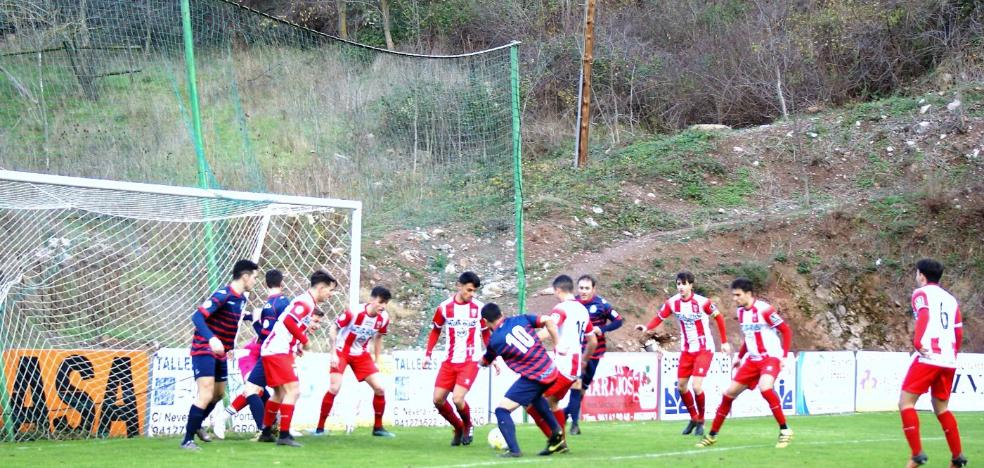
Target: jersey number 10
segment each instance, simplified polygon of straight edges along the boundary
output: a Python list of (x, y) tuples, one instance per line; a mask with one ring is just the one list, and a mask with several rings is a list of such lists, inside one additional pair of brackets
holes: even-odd
[(535, 344), (534, 338), (527, 332), (525, 328), (519, 325), (515, 325), (505, 339), (506, 343), (515, 347), (520, 350), (523, 354), (527, 353), (531, 347)]

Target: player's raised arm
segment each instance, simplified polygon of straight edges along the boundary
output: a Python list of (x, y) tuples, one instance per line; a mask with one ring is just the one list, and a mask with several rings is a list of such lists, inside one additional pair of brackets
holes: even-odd
[(669, 305), (669, 303), (664, 303), (662, 307), (656, 315), (644, 326), (640, 324), (636, 326), (636, 331), (650, 331), (655, 329), (661, 325), (664, 320), (672, 314), (672, 310)]

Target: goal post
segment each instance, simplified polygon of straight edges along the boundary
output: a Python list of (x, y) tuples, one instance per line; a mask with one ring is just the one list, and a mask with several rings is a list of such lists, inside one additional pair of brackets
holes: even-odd
[[(306, 290), (311, 272), (322, 267), (338, 279), (341, 291), (324, 309), (329, 315), (359, 304), (362, 205), (360, 201), (213, 190), (48, 175), (0, 170), (0, 346), (3, 350), (0, 372), (0, 395), (3, 399), (3, 428), (8, 440), (39, 438), (77, 438), (140, 434), (151, 389), (148, 381), (150, 356), (159, 349), (188, 347), (193, 333), (189, 315), (212, 293), (211, 274), (230, 281), (232, 264), (244, 257), (258, 262), (261, 274), (244, 314), (262, 306), (266, 296), (261, 272), (274, 268), (283, 271), (286, 294), (293, 296)], [(210, 272), (207, 251), (213, 252), (218, 272)], [(213, 245), (207, 247), (203, 239), (207, 229), (213, 232)], [(252, 331), (239, 333), (239, 343), (253, 336)]]

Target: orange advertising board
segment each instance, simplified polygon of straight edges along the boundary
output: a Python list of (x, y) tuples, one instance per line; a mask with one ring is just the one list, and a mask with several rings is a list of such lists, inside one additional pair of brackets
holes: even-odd
[(5, 382), (4, 406), (8, 411), (2, 423), (11, 425), (15, 433), (42, 433), (132, 437), (140, 435), (145, 423), (147, 385), (149, 376), (149, 359), (147, 353), (141, 351), (22, 349), (10, 349), (2, 353)]

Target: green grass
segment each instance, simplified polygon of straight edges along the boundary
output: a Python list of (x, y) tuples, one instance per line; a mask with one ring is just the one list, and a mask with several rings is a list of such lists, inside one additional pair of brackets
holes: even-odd
[[(544, 445), (543, 436), (531, 425), (520, 426), (518, 433), (525, 457), (517, 460), (498, 459), (484, 441), (491, 426), (476, 428), (476, 445), (457, 448), (449, 447), (450, 430), (430, 428), (397, 428), (397, 438), (387, 440), (372, 438), (364, 427), (353, 434), (320, 438), (302, 437), (303, 448), (293, 449), (251, 442), (243, 439), (212, 442), (197, 453), (181, 452), (176, 438), (98, 440), (55, 442), (45, 441), (0, 445), (0, 464), (7, 466), (49, 466), (62, 465), (78, 467), (129, 466), (314, 466), (327, 464), (351, 467), (536, 465), (570, 466), (574, 464), (615, 463), (619, 466), (651, 466), (655, 464), (677, 467), (733, 466), (752, 467), (846, 467), (901, 466), (909, 455), (897, 414), (893, 412), (830, 416), (790, 417), (789, 424), (796, 434), (791, 447), (775, 450), (776, 427), (771, 418), (732, 419), (725, 423), (717, 445), (709, 449), (695, 449), (696, 438), (680, 436), (683, 422), (607, 422), (582, 424), (583, 435), (569, 437), (571, 453), (542, 459), (534, 454)], [(984, 445), (975, 442), (984, 438), (984, 413), (959, 413), (957, 417), (963, 441), (964, 452), (971, 462), (984, 459)], [(930, 466), (945, 466), (949, 453), (937, 420), (929, 413), (920, 413), (924, 449), (930, 458)]]

